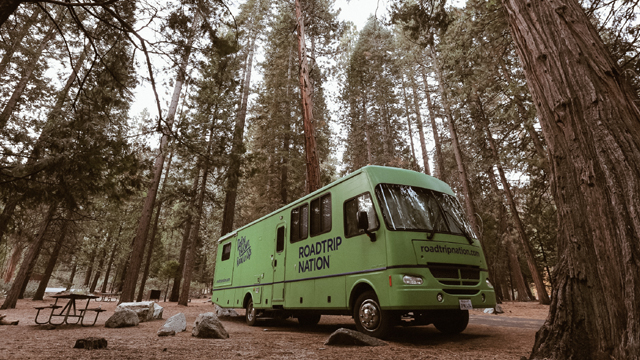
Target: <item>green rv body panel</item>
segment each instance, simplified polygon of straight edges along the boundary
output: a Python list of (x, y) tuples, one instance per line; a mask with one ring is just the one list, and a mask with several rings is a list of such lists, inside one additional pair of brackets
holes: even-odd
[[(363, 291), (373, 290), (383, 310), (412, 311), (450, 309), (461, 309), (461, 299), (470, 300), (473, 308), (495, 307), (495, 294), (488, 280), (487, 265), (479, 242), (469, 230), (467, 235), (429, 229), (409, 230), (395, 228), (383, 215), (383, 211), (391, 212), (395, 203), (391, 200), (381, 201), (385, 186), (389, 199), (398, 194), (409, 193), (407, 204), (421, 196), (416, 193), (429, 193), (429, 199), (438, 197), (456, 202), (452, 190), (446, 183), (425, 174), (389, 167), (367, 166), (231, 233), (219, 238), (212, 297), (212, 301), (222, 307), (244, 308), (251, 299), (256, 310), (266, 311), (277, 310), (298, 313), (305, 311), (330, 314), (353, 314), (354, 301)], [(366, 213), (370, 232), (375, 234), (375, 242), (363, 231), (353, 234), (354, 210), (369, 209)], [(451, 230), (453, 221), (443, 209), (439, 216), (432, 217), (434, 224), (448, 223)], [(422, 279), (422, 284), (408, 284), (402, 280), (406, 275)]]

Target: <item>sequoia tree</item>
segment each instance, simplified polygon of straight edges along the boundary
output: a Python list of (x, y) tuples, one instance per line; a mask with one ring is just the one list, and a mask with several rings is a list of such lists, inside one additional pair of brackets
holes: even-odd
[(603, 358), (632, 359), (640, 352), (640, 202), (640, 111), (633, 102), (638, 99), (627, 84), (596, 30), (576, 0), (503, 0), (511, 30), (539, 116), (548, 148), (555, 201), (558, 211), (558, 261), (553, 278), (554, 290), (548, 319), (537, 334), (531, 358), (580, 359)]

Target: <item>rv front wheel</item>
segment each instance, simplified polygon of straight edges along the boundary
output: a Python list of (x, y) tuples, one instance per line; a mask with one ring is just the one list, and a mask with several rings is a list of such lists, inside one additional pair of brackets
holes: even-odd
[(367, 291), (359, 296), (356, 301), (354, 308), (354, 318), (358, 331), (377, 338), (384, 338), (389, 332), (392, 326), (392, 317), (390, 312), (382, 310), (380, 306), (375, 292), (371, 291)]
[(256, 324), (256, 310), (253, 306), (253, 302), (250, 298), (245, 309), (246, 310), (245, 317), (246, 323), (250, 326), (255, 326)]
[(469, 319), (469, 315), (468, 310), (442, 310), (438, 317), (435, 319), (433, 321), (434, 326), (441, 332), (445, 334), (456, 334), (460, 333), (465, 330), (468, 324)]

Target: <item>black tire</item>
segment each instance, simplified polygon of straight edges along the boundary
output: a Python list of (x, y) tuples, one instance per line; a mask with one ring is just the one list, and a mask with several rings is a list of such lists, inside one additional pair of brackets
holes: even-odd
[(253, 306), (253, 302), (251, 298), (249, 300), (246, 307), (245, 318), (246, 323), (250, 326), (255, 326), (257, 321), (257, 314), (256, 310)]
[(458, 334), (465, 330), (468, 324), (469, 319), (469, 315), (468, 310), (446, 310), (441, 312), (437, 318), (433, 322), (434, 326), (441, 332), (445, 334)]
[(354, 318), (357, 330), (370, 336), (378, 338), (385, 338), (393, 326), (392, 315), (389, 311), (382, 310), (380, 306), (375, 292), (371, 291), (367, 291), (360, 295), (357, 299), (354, 306)]
[(318, 324), (321, 318), (321, 314), (311, 313), (305, 313), (307, 314), (302, 314), (296, 317), (298, 321), (301, 326), (314, 326)]

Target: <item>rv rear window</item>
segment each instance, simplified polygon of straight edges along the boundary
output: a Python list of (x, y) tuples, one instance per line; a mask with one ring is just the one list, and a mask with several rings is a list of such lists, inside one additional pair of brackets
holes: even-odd
[(291, 231), (290, 242), (293, 243), (306, 239), (308, 236), (308, 206), (309, 205), (305, 204), (296, 208), (291, 211)]
[(231, 243), (228, 243), (223, 246), (222, 256), (221, 260), (224, 261), (230, 259), (231, 247)]
[(331, 230), (331, 198), (330, 194), (326, 194), (311, 201), (310, 205), (311, 213), (311, 236), (314, 236), (328, 232)]

